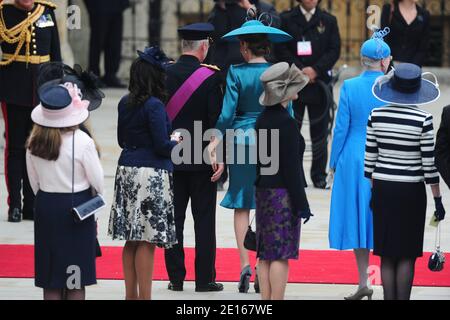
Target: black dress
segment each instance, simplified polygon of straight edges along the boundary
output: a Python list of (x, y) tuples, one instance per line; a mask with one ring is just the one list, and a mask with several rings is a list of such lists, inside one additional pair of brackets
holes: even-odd
[(428, 11), (417, 5), (417, 17), (411, 24), (407, 24), (400, 11), (398, 5), (395, 5), (393, 9), (388, 3), (383, 8), (381, 19), (381, 28), (390, 27), (390, 32), (385, 38), (386, 43), (391, 47), (393, 59), (396, 61), (411, 63), (421, 66), (425, 63), (429, 49), (430, 23), (430, 15)]
[[(267, 107), (259, 117), (256, 126), (258, 137), (258, 155), (256, 189), (256, 224), (257, 246), (257, 257), (262, 260), (279, 260), (298, 259), (301, 223), (301, 212), (309, 210), (305, 189), (306, 185), (302, 164), (305, 147), (304, 139), (301, 135), (297, 124), (284, 107), (280, 105)], [(271, 144), (273, 130), (279, 130), (278, 154), (274, 153), (278, 149)], [(264, 154), (270, 154), (273, 160), (268, 166), (261, 157)], [(268, 130), (268, 139), (264, 137), (262, 130)], [(275, 165), (276, 160), (278, 156), (278, 169)], [(267, 150), (263, 150), (266, 142), (267, 140)]]

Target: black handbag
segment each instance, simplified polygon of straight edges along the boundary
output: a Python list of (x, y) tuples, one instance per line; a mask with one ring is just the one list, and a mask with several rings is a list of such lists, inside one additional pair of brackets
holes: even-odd
[(253, 251), (257, 251), (257, 245), (256, 236), (256, 232), (252, 230), (252, 223), (255, 217), (253, 217), (252, 221), (249, 226), (247, 232), (245, 236), (244, 243), (244, 247), (248, 250)]
[(439, 272), (443, 270), (444, 268), (445, 260), (445, 256), (443, 252), (441, 251), (440, 246), (440, 227), (441, 223), (439, 223), (437, 227), (435, 244), (436, 248), (435, 252), (431, 255), (429, 259), (428, 266), (429, 270), (433, 272)]

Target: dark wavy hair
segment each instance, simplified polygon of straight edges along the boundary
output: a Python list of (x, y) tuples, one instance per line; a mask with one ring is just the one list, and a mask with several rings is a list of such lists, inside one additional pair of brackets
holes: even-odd
[(243, 41), (247, 43), (248, 43), (248, 49), (256, 56), (260, 57), (269, 55), (271, 50), (271, 44), (266, 34), (251, 34), (247, 35), (239, 36), (239, 40)]
[(166, 102), (167, 96), (165, 88), (165, 83), (166, 75), (164, 70), (147, 62), (141, 58), (137, 58), (133, 63), (130, 70), (129, 94), (128, 105), (130, 107), (137, 107), (142, 105), (151, 97), (155, 97), (159, 99), (163, 102)]

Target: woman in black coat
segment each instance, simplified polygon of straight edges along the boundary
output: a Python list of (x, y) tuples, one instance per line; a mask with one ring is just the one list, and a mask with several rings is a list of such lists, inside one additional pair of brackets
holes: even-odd
[[(305, 87), (309, 80), (294, 64), (290, 68), (288, 63), (283, 62), (270, 67), (261, 77), (265, 90), (260, 99), (260, 104), (266, 107), (258, 119), (256, 126), (258, 137), (258, 153), (256, 191), (256, 213), (257, 257), (259, 258), (258, 275), (263, 300), (283, 300), (288, 277), (289, 268), (288, 259), (298, 259), (301, 218), (309, 219), (312, 215), (310, 211), (305, 189), (306, 185), (302, 163), (305, 144), (296, 122), (286, 109), (290, 102), (298, 98), (298, 92)], [(267, 162), (263, 155), (270, 155), (271, 161)]]
[(418, 5), (416, 0), (395, 0), (390, 4), (386, 4), (383, 8), (381, 19), (381, 28), (390, 27), (390, 32), (385, 39), (392, 51), (393, 58), (395, 62), (403, 62), (412, 63), (421, 66), (426, 62), (426, 58), (429, 50), (430, 22), (430, 15), (428, 11)]
[(440, 127), (437, 134), (435, 152), (435, 163), (438, 170), (448, 187), (450, 188), (450, 105), (444, 108), (442, 114), (442, 118), (441, 122)]

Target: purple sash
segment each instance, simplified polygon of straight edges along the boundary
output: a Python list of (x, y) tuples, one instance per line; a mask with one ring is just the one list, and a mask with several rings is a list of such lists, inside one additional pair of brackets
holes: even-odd
[(192, 74), (183, 84), (172, 97), (168, 103), (166, 107), (166, 111), (171, 121), (175, 119), (179, 113), (196, 90), (210, 77), (216, 72), (206, 67), (201, 67)]

